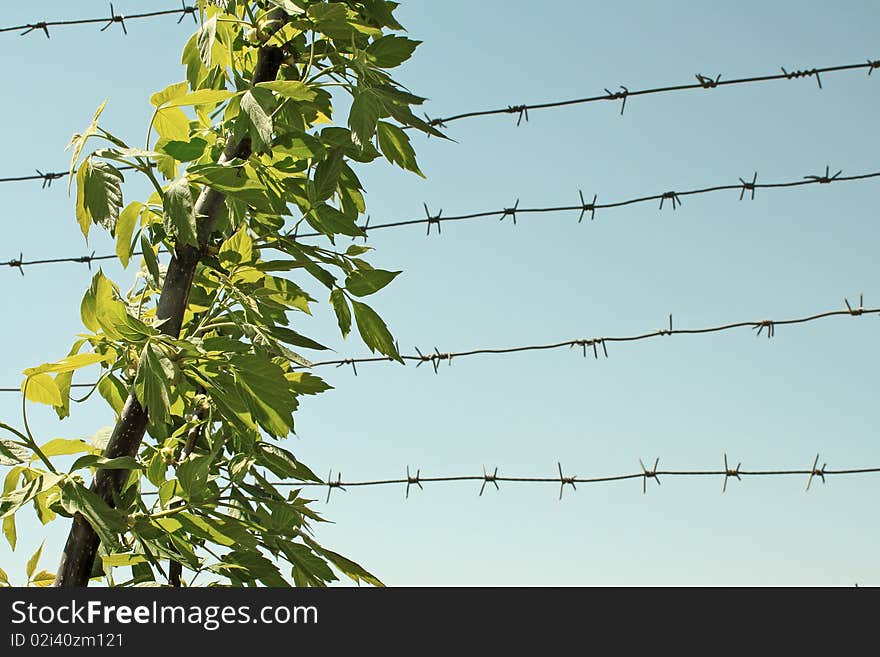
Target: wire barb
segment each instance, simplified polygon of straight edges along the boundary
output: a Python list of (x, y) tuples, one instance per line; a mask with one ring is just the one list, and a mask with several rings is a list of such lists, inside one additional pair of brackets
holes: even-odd
[(64, 177), (68, 175), (66, 172), (54, 172), (42, 173), (39, 169), (35, 169), (36, 173), (37, 173), (39, 178), (42, 178), (42, 189), (46, 189), (50, 187), (53, 181)]
[(620, 111), (620, 115), (623, 115), (625, 109), (626, 103), (627, 98), (629, 94), (628, 88), (620, 84), (620, 89), (623, 91), (617, 92), (613, 92), (606, 88), (604, 90), (607, 95), (606, 100), (617, 100), (622, 99), (622, 103)]
[(512, 113), (518, 113), (518, 117), (517, 119), (516, 126), (519, 127), (524, 117), (527, 123), (529, 119), (528, 114), (528, 107), (525, 105), (516, 105), (514, 106), (508, 106), (507, 112)]
[(750, 190), (751, 194), (750, 200), (754, 200), (757, 183), (756, 184), (758, 174), (755, 170), (751, 183), (746, 181), (740, 177), (739, 180), (741, 182), (742, 186), (739, 199), (741, 201), (743, 200), (745, 192)]
[(406, 467), (406, 490), (405, 499), (408, 499), (411, 485), (417, 485), (419, 489), (424, 490), (420, 480), (420, 470), (417, 470), (416, 474), (414, 477), (410, 475), (410, 470), (408, 464)]
[(675, 210), (677, 206), (681, 206), (682, 204), (681, 200), (678, 195), (675, 191), (669, 191), (662, 194), (660, 201), (659, 209), (662, 210), (663, 206), (664, 200), (670, 199), (672, 203), (672, 209)]
[(436, 225), (438, 235), (442, 234), (441, 227), (441, 216), (443, 211), (441, 208), (436, 215), (431, 215), (427, 205), (424, 201), (423, 204), (425, 211), (427, 223), (427, 230), (426, 235), (430, 237), (431, 227), (432, 225)]
[(350, 364), (353, 370), (354, 375), (357, 376), (357, 371), (356, 367), (357, 359), (351, 358), (347, 358), (349, 359), (344, 359), (338, 362), (336, 366), (338, 368), (344, 365), (348, 365)]
[(840, 170), (832, 176), (829, 176), (830, 172), (830, 166), (826, 165), (825, 175), (809, 175), (804, 177), (805, 180), (810, 180), (820, 184), (827, 184), (832, 182), (836, 180), (843, 173), (842, 169)]
[(567, 477), (563, 475), (563, 470), (561, 466), (561, 462), (556, 463), (558, 467), (560, 487), (558, 500), (562, 501), (563, 493), (565, 485), (570, 485), (576, 491), (576, 485), (577, 475)]
[(124, 34), (127, 35), (127, 29), (124, 20), (124, 16), (116, 14), (112, 3), (110, 3), (110, 7), (111, 15), (106, 24), (99, 30), (102, 32), (106, 30), (114, 23), (119, 23), (121, 26)]
[(186, 5), (184, 0), (181, 0), (181, 14), (176, 24), (180, 24), (184, 19), (187, 14), (191, 15), (195, 23), (198, 24), (198, 19), (196, 16), (197, 8), (195, 5), (189, 6)]
[(45, 35), (48, 40), (50, 36), (47, 22), (42, 21), (37, 23), (26, 25), (27, 29), (20, 33), (21, 37), (22, 36), (26, 35), (33, 31), (37, 30), (41, 30)]
[(728, 454), (724, 453), (724, 480), (723, 484), (722, 493), (726, 493), (727, 484), (729, 477), (735, 477), (739, 481), (741, 481), (740, 474), (741, 462), (738, 463), (735, 469), (730, 469), (728, 465), (727, 455)]
[(659, 457), (657, 457), (651, 470), (646, 467), (640, 458), (639, 461), (642, 471), (643, 494), (646, 494), (647, 485), (646, 483), (649, 478), (651, 478), (655, 480), (658, 486), (661, 484), (657, 470), (659, 463)]
[(873, 70), (880, 67), (880, 60), (872, 60), (868, 59), (867, 62), (868, 69), (867, 74), (869, 76), (872, 74)]
[(780, 67), (784, 76), (788, 79), (793, 79), (803, 77), (815, 76), (816, 78), (819, 89), (822, 89), (821, 79), (817, 68), (806, 70), (800, 70), (789, 72), (783, 67)]
[(775, 324), (773, 320), (762, 320), (754, 324), (753, 329), (757, 329), (756, 337), (760, 336), (764, 328), (768, 329), (767, 330), (767, 335), (768, 339), (774, 336), (774, 324)]
[(485, 465), (482, 466), (483, 474), (483, 481), (480, 489), (479, 496), (482, 496), (485, 489), (487, 483), (490, 483), (494, 485), (497, 491), (501, 491), (497, 481), (498, 475), (498, 467), (495, 467), (494, 471), (492, 475), (487, 474), (486, 470)]
[(343, 485), (341, 479), (341, 473), (338, 473), (336, 481), (332, 481), (332, 467), (329, 472), (326, 484), (328, 488), (326, 499), (325, 503), (329, 503), (330, 497), (333, 489), (338, 488), (342, 491), (346, 491), (346, 489)]
[(695, 76), (701, 86), (705, 89), (709, 89), (717, 87), (721, 78), (721, 74), (717, 75), (715, 79), (708, 77), (699, 73), (695, 75)]
[(843, 298), (848, 311), (852, 316), (858, 316), (862, 315), (865, 311), (863, 300), (863, 295), (864, 294), (860, 293), (859, 298), (859, 306), (853, 310), (847, 298)]
[(816, 475), (821, 479), (823, 484), (825, 484), (825, 472), (827, 463), (823, 463), (822, 468), (817, 468), (820, 455), (819, 456), (818, 452), (811, 467), (806, 486), (806, 491), (809, 491), (813, 479)]
[(513, 224), (516, 225), (516, 215), (518, 208), (519, 203), (519, 199), (517, 199), (513, 207), (503, 209), (502, 215), (498, 221), (502, 221), (508, 216), (512, 216)]
[(10, 260), (2, 264), (13, 268), (17, 268), (22, 276), (24, 276), (23, 264), (24, 264), (23, 258), (23, 254), (24, 253), (20, 252), (19, 258)]
[(581, 223), (586, 212), (590, 212), (590, 220), (593, 221), (595, 217), (595, 213), (597, 197), (595, 193), (591, 203), (587, 204), (585, 201), (582, 190), (578, 189), (581, 203), (580, 212), (578, 223)]

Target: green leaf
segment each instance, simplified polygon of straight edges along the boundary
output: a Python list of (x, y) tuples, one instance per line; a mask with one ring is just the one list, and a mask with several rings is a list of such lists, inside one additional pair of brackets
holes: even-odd
[(184, 178), (179, 178), (168, 185), (165, 190), (163, 205), (165, 212), (166, 232), (177, 237), (178, 242), (198, 247), (198, 241), (196, 219), (194, 212), (193, 201), (188, 181)]
[(344, 214), (335, 208), (326, 204), (321, 204), (316, 207), (313, 213), (306, 215), (307, 222), (315, 228), (315, 229), (331, 238), (332, 241), (333, 236), (340, 234), (355, 237), (360, 237), (364, 235), (363, 230), (357, 226), (354, 219)]
[(227, 266), (248, 263), (253, 260), (253, 241), (249, 235), (245, 226), (243, 224), (233, 235), (223, 242), (220, 248), (219, 257), (222, 263)]
[(330, 301), (337, 317), (338, 323), (343, 339), (349, 334), (351, 326), (351, 312), (346, 298), (342, 290), (337, 288), (332, 291), (330, 295)]
[(200, 58), (203, 64), (209, 68), (212, 66), (212, 50), (216, 38), (217, 24), (217, 17), (215, 15), (203, 21), (198, 32), (197, 43)]
[(20, 507), (29, 502), (37, 495), (56, 486), (63, 477), (56, 474), (44, 473), (26, 483), (23, 487), (7, 493), (0, 497), (0, 517), (4, 518), (15, 513)]
[(10, 466), (26, 462), (30, 459), (31, 454), (29, 450), (6, 439), (0, 439), (0, 466)]
[(377, 126), (379, 146), (385, 156), (391, 163), (396, 164), (402, 168), (413, 172), (424, 178), (424, 174), (420, 170), (416, 161), (415, 152), (411, 145), (408, 135), (398, 127), (388, 122), (380, 121)]
[(254, 90), (247, 90), (241, 98), (241, 109), (248, 118), (253, 129), (252, 134), (255, 134), (263, 144), (271, 144), (273, 128), (273, 123), (271, 118), (257, 100), (254, 94)]
[[(96, 160), (90, 155), (80, 166), (85, 171), (83, 179), (84, 207), (92, 222), (100, 224), (108, 230), (114, 230), (118, 219), (123, 200), (121, 184), (123, 180), (123, 174), (106, 161)], [(77, 178), (79, 184), (80, 179), (79, 172)]]
[(258, 87), (268, 89), (285, 98), (302, 101), (309, 101), (314, 100), (316, 96), (315, 91), (311, 89), (308, 85), (300, 81), (294, 80), (275, 80), (277, 81), (261, 82), (256, 85)]
[(410, 58), (414, 51), (422, 42), (392, 35), (387, 35), (375, 40), (366, 48), (367, 58), (375, 65), (382, 68), (392, 68), (398, 66)]
[[(58, 456), (69, 455), (87, 452), (90, 453), (95, 449), (88, 443), (79, 439), (67, 439), (57, 438), (48, 441), (40, 448), (46, 456)], [(36, 460), (35, 456), (30, 460)]]
[(178, 107), (166, 107), (161, 109), (157, 110), (153, 121), (153, 126), (158, 134), (163, 138), (172, 141), (188, 141), (190, 136), (189, 127), (189, 119), (183, 111)]
[(137, 221), (144, 207), (143, 203), (135, 201), (128, 204), (122, 211), (119, 216), (116, 226), (116, 253), (122, 263), (123, 267), (127, 268), (132, 252), (132, 238)]
[(177, 467), (177, 478), (180, 484), (182, 496), (188, 499), (197, 499), (206, 489), (211, 467), (211, 458), (207, 456), (195, 456), (191, 455)]
[(76, 173), (77, 193), (75, 207), (75, 215), (79, 226), (84, 236), (87, 240), (92, 221), (91, 216), (85, 204), (85, 189), (88, 170), (91, 165), (88, 157), (79, 168)]
[(321, 478), (315, 475), (309, 468), (297, 461), (292, 453), (274, 444), (262, 442), (258, 444), (254, 454), (258, 464), (267, 468), (282, 479), (294, 479), (302, 481), (322, 482)]
[(195, 160), (201, 157), (204, 153), (208, 142), (200, 138), (194, 138), (189, 141), (168, 141), (161, 145), (160, 149), (180, 162), (186, 162)]
[(140, 239), (141, 245), (141, 250), (144, 264), (153, 281), (154, 286), (158, 288), (161, 284), (161, 273), (159, 267), (157, 258), (152, 245), (146, 235), (142, 234)]
[(290, 393), (283, 371), (274, 362), (253, 354), (235, 354), (229, 358), (233, 370), (236, 387), (246, 402), (254, 418), (266, 432), (273, 436), (285, 436), (292, 430), (293, 424), (292, 412), (298, 407), (296, 397)]
[(286, 372), (285, 377), (289, 383), (292, 390), (297, 394), (314, 395), (333, 388), (319, 377), (306, 372)]
[(321, 547), (311, 540), (307, 541), (319, 555), (326, 557), (334, 567), (358, 584), (362, 581), (377, 587), (385, 587), (381, 581), (358, 564), (336, 553)]
[(160, 111), (164, 111), (168, 108), (187, 106), (214, 105), (226, 100), (233, 96), (234, 92), (226, 90), (206, 89), (201, 89), (188, 94), (176, 97), (163, 104)]
[(140, 361), (135, 381), (135, 392), (138, 399), (145, 409), (149, 411), (151, 420), (155, 422), (167, 423), (170, 418), (169, 412), (171, 391), (170, 384), (174, 379), (176, 374), (174, 365), (160, 347), (154, 343), (150, 342), (144, 347)]
[(35, 571), (41, 556), (43, 547), (45, 542), (44, 540), (38, 548), (28, 560), (26, 566), (26, 574), (29, 582), (30, 581)]
[(40, 587), (48, 587), (53, 585), (55, 580), (55, 576), (51, 571), (43, 570), (34, 575), (30, 582), (33, 586)]
[(107, 361), (110, 357), (106, 355), (95, 353), (84, 353), (65, 357), (54, 363), (47, 363), (36, 367), (23, 370), (24, 376), (31, 376), (46, 372), (62, 372), (71, 371), (94, 364)]
[[(3, 518), (2, 525), (2, 530), (5, 537), (12, 550), (15, 550), (17, 543), (17, 532), (15, 518), (14, 514)], [(3, 574), (5, 578), (5, 573), (3, 573)]]
[(159, 108), (175, 98), (181, 97), (187, 93), (188, 87), (186, 82), (179, 82), (170, 85), (161, 91), (153, 94), (150, 98), (150, 102), (154, 107)]
[(73, 180), (77, 162), (87, 139), (96, 134), (98, 125), (98, 119), (106, 106), (107, 100), (105, 100), (97, 109), (90, 124), (83, 133), (74, 135), (66, 148), (73, 148), (68, 179), (68, 193)]
[(346, 288), (348, 292), (356, 296), (363, 297), (372, 294), (388, 285), (393, 279), (401, 273), (400, 271), (393, 272), (377, 269), (370, 270), (357, 270), (350, 273), (346, 280)]
[(336, 149), (324, 161), (320, 162), (316, 168), (314, 178), (314, 201), (323, 201), (331, 197), (336, 190), (344, 164), (342, 151)]
[(348, 121), (348, 125), (352, 132), (352, 141), (362, 148), (369, 143), (376, 131), (377, 122), (384, 112), (383, 104), (379, 96), (370, 89), (360, 91), (356, 94), (352, 103)]
[(120, 547), (118, 535), (125, 532), (127, 528), (126, 518), (123, 514), (107, 505), (101, 497), (73, 479), (66, 479), (61, 486), (61, 504), (66, 511), (71, 514), (79, 513), (88, 521), (99, 537), (105, 549), (119, 551)]
[(143, 467), (136, 458), (128, 456), (109, 458), (96, 454), (89, 454), (77, 459), (71, 467), (70, 472), (87, 467), (99, 469), (130, 470), (143, 469)]
[(101, 555), (102, 564), (106, 567), (130, 567), (147, 561), (146, 557), (142, 554), (126, 553), (115, 553), (113, 554)]
[(280, 326), (274, 326), (268, 329), (271, 334), (277, 339), (291, 345), (309, 349), (322, 350), (328, 349), (323, 345), (286, 327)]
[(371, 352), (377, 351), (398, 361), (403, 362), (398, 353), (392, 336), (385, 323), (371, 307), (363, 303), (351, 300), (356, 321), (361, 338)]
[(62, 398), (61, 393), (53, 378), (49, 374), (41, 373), (27, 378), (22, 384), (22, 389), (25, 393), (27, 399), (33, 402), (49, 405), (54, 407), (61, 406), (62, 402)]
[(113, 409), (117, 416), (121, 414), (126, 399), (128, 395), (128, 390), (124, 384), (113, 374), (108, 374), (100, 379), (98, 386), (98, 391), (101, 396)]

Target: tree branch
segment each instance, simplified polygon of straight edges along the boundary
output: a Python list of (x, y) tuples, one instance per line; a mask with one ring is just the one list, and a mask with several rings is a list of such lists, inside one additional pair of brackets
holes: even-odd
[[(208, 239), (225, 202), (225, 194), (204, 186), (195, 205), (199, 246), (177, 245), (168, 268), (157, 308), (157, 318), (166, 320), (161, 326), (161, 332), (172, 337), (178, 337), (196, 269), (204, 254)], [(94, 530), (80, 514), (76, 514), (63, 552), (54, 586), (87, 587), (100, 540)], [(136, 456), (146, 430), (148, 418), (146, 411), (131, 390), (104, 453), (105, 457)], [(98, 469), (91, 489), (112, 507), (131, 471)], [(260, 48), (252, 83), (275, 80), (283, 58), (281, 48), (272, 46)], [(251, 143), (247, 137), (236, 143), (229, 141), (219, 163), (237, 158), (246, 159), (251, 155)]]

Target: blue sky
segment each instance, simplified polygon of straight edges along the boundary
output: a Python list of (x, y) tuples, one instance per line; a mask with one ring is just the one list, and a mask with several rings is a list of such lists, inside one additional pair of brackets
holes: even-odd
[[(817, 451), (830, 468), (880, 466), (876, 429), (876, 316), (778, 328), (772, 341), (741, 331), (610, 346), (609, 358), (595, 361), (567, 351), (462, 359), (439, 371), (383, 364), (321, 371), (335, 390), (303, 403), (289, 447), (317, 472), (341, 471), (344, 479), (400, 477), (407, 465), (427, 475), (478, 474), (483, 464), (503, 475), (552, 476), (560, 460), (568, 473), (587, 476), (638, 471), (638, 458), (672, 469), (719, 468), (723, 451), (746, 468), (809, 468)], [(597, 212), (596, 221), (577, 224), (577, 213), (458, 222), (427, 238), (422, 225), (372, 234), (373, 264), (405, 272), (373, 301), (403, 347), (452, 351), (648, 331), (662, 327), (671, 312), (679, 328), (804, 315), (838, 308), (864, 291), (866, 305), (880, 305), (877, 210), (878, 181), (757, 192), (756, 200), (738, 202), (739, 192), (685, 198), (680, 209), (642, 205)], [(405, 497), (403, 487), (352, 489), (317, 505), (335, 523), (321, 526), (318, 538), (395, 585), (723, 585), (876, 584), (880, 579), (877, 524), (872, 521), (880, 477), (834, 478), (805, 492), (803, 477), (732, 481), (722, 496), (720, 479), (666, 479), (643, 495), (640, 481), (581, 486), (558, 501), (558, 484), (506, 485), (478, 497), (479, 484), (432, 484)], [(758, 171), (760, 181), (787, 181), (832, 169), (854, 174), (877, 170), (879, 76), (859, 71), (806, 79), (631, 98), (622, 117), (616, 102), (531, 112), (519, 128), (512, 114), (449, 124), (450, 141), (415, 139), (425, 181), (383, 164), (359, 168), (373, 222), (422, 217), (422, 202), (445, 215), (507, 207), (575, 204), (579, 189), (604, 201), (735, 182)], [(729, 78), (877, 59), (878, 4), (869, 2), (803, 7), (802, 3), (620, 3), (403, 1), (399, 19), (423, 44), (399, 73), (400, 80), (425, 97), (431, 116), (597, 94), (622, 84), (631, 89), (692, 82), (696, 73)], [(54, 29), (51, 36), (0, 34), (0, 56), (6, 63), (2, 177), (66, 168), (65, 144), (107, 97), (104, 127), (138, 144), (144, 139), (151, 93), (183, 78), (178, 55), (194, 24), (167, 18), (128, 23), (128, 35), (91, 26)], [(18, 385), (21, 369), (65, 354), (80, 327), (78, 307), (91, 273), (79, 264), (1, 270), (0, 385)], [(3, 185), (2, 260), (113, 252), (109, 240), (97, 235), (85, 246), (73, 216), (73, 202), (60, 181), (43, 191), (38, 182)], [(80, 404), (66, 422), (34, 407), (31, 427), (43, 438), (88, 436), (114, 420), (102, 402)], [(3, 24), (106, 14), (104, 1), (44, 1), (5, 8)], [(326, 303), (300, 328), (349, 357), (366, 353), (354, 337), (342, 342)], [(0, 564), (20, 582), (25, 561), (47, 531), (22, 517), (18, 551), (0, 544)], [(50, 527), (42, 566), (54, 570), (67, 525)], [(14, 395), (0, 395), (0, 419), (18, 424), (21, 402)], [(134, 273), (110, 264), (104, 269), (126, 288)], [(145, 186), (135, 180), (125, 189), (127, 200), (144, 196)], [(118, 14), (143, 10), (147, 3), (118, 1)]]

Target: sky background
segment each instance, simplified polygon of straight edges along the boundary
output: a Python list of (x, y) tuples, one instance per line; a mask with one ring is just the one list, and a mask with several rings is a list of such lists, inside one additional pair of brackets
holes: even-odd
[[(301, 403), (296, 434), (284, 445), (322, 476), (331, 468), (348, 480), (401, 477), (407, 465), (424, 476), (480, 473), (482, 465), (508, 476), (553, 476), (560, 460), (567, 475), (592, 476), (637, 472), (639, 458), (669, 469), (719, 469), (724, 451), (745, 469), (809, 468), (817, 451), (830, 468), (880, 466), (877, 432), (877, 316), (777, 328), (773, 340), (740, 331), (609, 345), (609, 359), (583, 359), (578, 349), (461, 359), (439, 369), (382, 364), (318, 371), (336, 389)], [(405, 272), (370, 302), (385, 318), (404, 351), (522, 345), (656, 330), (672, 312), (676, 327), (700, 327), (737, 321), (797, 317), (840, 308), (864, 291), (866, 307), (880, 305), (876, 180), (758, 192), (754, 201), (739, 201), (739, 191), (686, 198), (678, 209), (647, 204), (597, 212), (595, 221), (577, 224), (577, 212), (457, 222), (426, 238), (423, 225), (371, 233), (374, 265)], [(404, 486), (340, 490), (316, 505), (333, 523), (318, 527), (318, 538), (394, 585), (873, 585), (880, 583), (876, 513), (880, 475), (818, 481), (805, 493), (803, 477), (732, 480), (722, 496), (722, 478), (665, 478), (642, 495), (642, 480), (568, 487), (560, 503), (558, 484), (505, 484), (478, 497), (479, 482), (428, 485), (404, 498)], [(519, 205), (529, 207), (576, 204), (578, 188), (605, 201), (736, 182), (758, 172), (760, 182), (787, 181), (842, 168), (846, 176), (878, 170), (880, 75), (858, 70), (814, 78), (631, 98), (622, 117), (616, 102), (535, 111), (517, 129), (515, 114), (450, 123), (448, 142), (418, 137), (413, 141), (427, 181), (382, 163), (358, 167), (373, 223), (422, 217), (422, 203), (447, 215)], [(593, 95), (622, 84), (632, 89), (694, 82), (695, 73), (726, 79), (876, 59), (880, 5), (869, 1), (804, 5), (798, 2), (622, 3), (403, 0), (397, 17), (423, 44), (396, 77), (424, 97), (430, 116)], [(142, 144), (150, 114), (149, 94), (184, 78), (179, 52), (195, 25), (167, 16), (98, 32), (98, 25), (52, 29), (52, 36), (0, 34), (0, 58), (5, 64), (1, 177), (67, 169), (69, 136), (86, 126), (99, 102), (110, 98), (101, 125), (135, 144)], [(23, 368), (64, 356), (80, 328), (79, 303), (92, 275), (84, 264), (0, 269), (0, 386), (18, 386)], [(84, 245), (63, 180), (44, 190), (34, 181), (2, 185), (0, 261), (113, 252), (111, 241), (96, 229)], [(54, 571), (69, 526), (65, 518), (44, 529), (26, 511), (19, 514), (19, 547), (0, 544), (0, 564), (21, 584), (27, 557), (47, 537), (42, 566)], [(60, 423), (50, 409), (31, 407), (31, 426), (40, 439), (87, 436), (114, 422), (110, 409), (97, 396)], [(106, 15), (105, 1), (42, 1), (4, 6), (2, 24)], [(356, 335), (342, 341), (328, 303), (295, 326), (347, 357), (366, 354)], [(20, 397), (0, 394), (0, 419), (20, 427)], [(175, 2), (114, 1), (118, 13), (175, 7)], [(126, 290), (135, 265), (103, 267)], [(125, 201), (144, 197), (148, 189), (131, 175)]]

